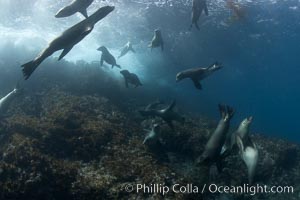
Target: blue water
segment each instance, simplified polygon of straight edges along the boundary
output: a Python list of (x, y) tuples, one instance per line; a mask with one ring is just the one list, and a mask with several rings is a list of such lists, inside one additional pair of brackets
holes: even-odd
[[(233, 122), (233, 130), (243, 118), (250, 116), (254, 117), (252, 128), (253, 132), (300, 142), (300, 128), (299, 124), (300, 100), (299, 84), (300, 78), (299, 40), (300, 24), (299, 1), (294, 0), (282, 1), (269, 0), (253, 1), (239, 1), (240, 5), (245, 9), (247, 14), (245, 20), (229, 20), (232, 14), (223, 1), (208, 1), (210, 16), (201, 16), (200, 23), (200, 32), (195, 29), (188, 31), (190, 20), (191, 1), (186, 0), (160, 1), (133, 0), (99, 1), (94, 2), (88, 10), (89, 14), (104, 5), (116, 5), (115, 11), (98, 23), (92, 33), (79, 44), (64, 58), (68, 61), (75, 62), (82, 59), (87, 62), (100, 61), (100, 54), (96, 50), (99, 46), (104, 45), (110, 49), (113, 54), (117, 56), (121, 47), (130, 39), (138, 53), (127, 55), (118, 61), (124, 69), (128, 69), (141, 77), (145, 90), (139, 89), (135, 91), (135, 95), (141, 95), (149, 89), (160, 91), (162, 97), (170, 99), (177, 98), (179, 106), (187, 112), (192, 111), (202, 115), (207, 116), (214, 120), (218, 119), (217, 103), (225, 103), (231, 105), (235, 108), (236, 112)], [(21, 76), (20, 64), (29, 61), (55, 37), (67, 28), (84, 18), (79, 14), (63, 19), (55, 19), (54, 15), (58, 9), (70, 1), (65, 0), (54, 3), (50, 0), (39, 1), (35, 0), (30, 1), (24, 0), (17, 1), (0, 0), (0, 69), (0, 97), (10, 90)], [(179, 83), (175, 83), (175, 77), (176, 73), (187, 68), (209, 65), (216, 61), (223, 63), (224, 68), (202, 82), (203, 90), (198, 92), (189, 80), (185, 80)], [(147, 47), (155, 28), (160, 28), (165, 41), (165, 50), (162, 54), (159, 49), (150, 51)], [(109, 71), (118, 84), (122, 84), (118, 69)], [(40, 68), (34, 75), (36, 79), (46, 76)]]

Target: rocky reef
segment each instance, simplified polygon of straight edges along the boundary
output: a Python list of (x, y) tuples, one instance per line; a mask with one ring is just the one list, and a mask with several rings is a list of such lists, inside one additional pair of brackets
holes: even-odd
[[(95, 95), (81, 95), (70, 93), (54, 87), (34, 96), (24, 94), (13, 102), (6, 117), (1, 118), (0, 126), (0, 199), (122, 199), (203, 199), (207, 200), (220, 199), (283, 199), (296, 200), (300, 198), (300, 146), (282, 140), (270, 138), (257, 134), (251, 136), (259, 148), (259, 165), (254, 184), (273, 186), (294, 186), (294, 192), (287, 194), (268, 194), (262, 193), (254, 195), (246, 194), (212, 194), (208, 191), (204, 191), (180, 193), (170, 192), (164, 194), (157, 192), (136, 192), (136, 184), (167, 186), (171, 188), (175, 183), (184, 186), (191, 184), (198, 186), (211, 183), (207, 167), (194, 165), (195, 160), (202, 152), (210, 134), (214, 129), (216, 124), (202, 117), (185, 116), (187, 120), (183, 127), (177, 123), (173, 132), (166, 124), (161, 127), (160, 141), (144, 145), (143, 141), (145, 134), (143, 125), (148, 124), (136, 111), (140, 108), (132, 101), (128, 100), (122, 104), (117, 104), (112, 100), (103, 96)], [(246, 167), (237, 154), (226, 158), (222, 172), (212, 181), (218, 185), (241, 185), (247, 182), (247, 172)], [(133, 192), (128, 192), (128, 186), (133, 186)]]

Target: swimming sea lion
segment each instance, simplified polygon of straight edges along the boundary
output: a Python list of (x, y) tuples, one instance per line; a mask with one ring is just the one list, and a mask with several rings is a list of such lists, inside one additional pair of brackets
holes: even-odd
[(251, 116), (249, 117), (244, 119), (240, 124), (236, 132), (237, 135), (241, 137), (242, 140), (245, 136), (247, 136), (249, 132), (249, 128), (253, 120), (253, 117)]
[(94, 26), (98, 21), (102, 19), (115, 9), (113, 6), (104, 6), (96, 11), (95, 13), (86, 19), (68, 29), (50, 43), (47, 48), (42, 51), (35, 59), (27, 63), (22, 65), (24, 77), (27, 80), (33, 72), (46, 58), (50, 56), (55, 52), (59, 50), (63, 50), (58, 60), (60, 60), (78, 43), (84, 38), (93, 30)]
[(245, 118), (240, 124), (237, 130), (231, 134), (228, 134), (226, 140), (226, 141), (222, 149), (222, 150), (221, 154), (225, 154), (223, 153), (227, 152), (229, 153), (234, 147), (237, 144), (236, 139), (238, 135), (242, 140), (244, 144), (248, 144), (249, 136), (249, 131), (250, 125), (253, 119), (252, 115), (251, 117)]
[(190, 26), (190, 30), (195, 24), (195, 26), (199, 31), (200, 29), (198, 23), (200, 17), (204, 9), (205, 14), (208, 16), (208, 12), (206, 0), (193, 0), (192, 5), (192, 22)]
[(70, 4), (59, 10), (55, 16), (57, 18), (67, 17), (72, 15), (76, 13), (76, 12), (80, 12), (84, 17), (88, 18), (87, 11), (86, 9), (91, 5), (94, 0), (75, 0)]
[(145, 109), (145, 111), (149, 111), (149, 110), (157, 108), (157, 106), (164, 104), (164, 102), (158, 99), (157, 101), (156, 99), (156, 101), (149, 104)]
[(257, 165), (258, 163), (258, 157), (259, 155), (257, 147), (255, 143), (253, 143), (250, 139), (250, 141), (249, 145), (245, 145), (245, 144), (239, 135), (238, 137), (237, 135), (237, 142), (240, 152), (241, 157), (246, 165), (248, 170), (248, 178), (249, 184), (252, 184), (254, 179), (255, 174)]
[(152, 124), (151, 130), (144, 130), (148, 132), (143, 142), (144, 145), (148, 140), (156, 140), (158, 139), (159, 125), (160, 124)]
[(161, 32), (159, 29), (156, 29), (154, 32), (154, 36), (152, 40), (150, 45), (147, 47), (151, 48), (151, 50), (154, 48), (161, 47), (162, 52), (164, 49), (164, 43)]
[(232, 19), (241, 20), (247, 19), (246, 18), (246, 11), (238, 1), (230, 0), (226, 0), (227, 7), (233, 12), (233, 14)]
[(135, 86), (135, 87), (142, 86), (142, 84), (139, 79), (137, 75), (133, 73), (131, 73), (127, 70), (123, 70), (119, 72), (123, 75), (123, 76), (125, 80), (125, 85), (128, 89), (128, 85), (129, 83)]
[(219, 109), (221, 116), (221, 118), (216, 129), (215, 130), (212, 134), (207, 143), (204, 151), (197, 161), (199, 163), (197, 164), (206, 163), (212, 164), (210, 163), (216, 163), (219, 170), (220, 172), (220, 165), (221, 157), (220, 153), (225, 141), (227, 133), (229, 129), (230, 123), (230, 121), (234, 114), (234, 112), (232, 108), (228, 106), (224, 105), (219, 105)]
[(171, 129), (174, 129), (173, 121), (177, 121), (183, 124), (185, 120), (184, 117), (181, 116), (177, 113), (173, 111), (174, 106), (175, 108), (176, 103), (174, 100), (169, 106), (163, 109), (155, 109), (141, 110), (139, 111), (142, 116), (146, 116), (159, 117), (163, 119), (163, 121), (165, 121)]
[(132, 43), (130, 42), (128, 42), (122, 49), (119, 56), (117, 57), (120, 58), (125, 55), (130, 51), (133, 51), (131, 52), (135, 53), (135, 51), (132, 46)]
[(114, 56), (110, 53), (106, 47), (102, 46), (97, 49), (97, 50), (102, 52), (100, 63), (100, 66), (103, 66), (104, 61), (109, 64), (112, 65), (112, 69), (115, 66), (119, 68), (121, 68), (121, 66), (116, 63), (116, 60)]
[(182, 80), (182, 79), (189, 78), (193, 81), (194, 84), (197, 89), (201, 90), (202, 88), (200, 81), (212, 74), (214, 72), (222, 68), (221, 64), (217, 62), (206, 68), (201, 68), (203, 67), (189, 69), (178, 73), (176, 76), (176, 82), (178, 82)]

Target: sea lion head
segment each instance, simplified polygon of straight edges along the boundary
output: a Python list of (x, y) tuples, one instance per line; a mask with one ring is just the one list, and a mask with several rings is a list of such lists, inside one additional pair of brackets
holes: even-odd
[(155, 35), (160, 36), (161, 36), (161, 30), (159, 29), (157, 29), (154, 31)]
[(240, 128), (244, 129), (248, 129), (253, 119), (253, 117), (251, 116), (247, 118), (246, 118), (241, 122), (240, 127)]
[(108, 49), (104, 46), (102, 46), (97, 49), (97, 50), (102, 52), (106, 52), (107, 50)]
[(176, 76), (176, 82), (178, 82), (185, 78), (185, 74), (183, 72), (179, 72)]
[(159, 131), (160, 129), (160, 125), (158, 123), (154, 123), (153, 125), (152, 123), (152, 127), (155, 132)]
[(127, 70), (121, 70), (120, 72), (123, 76), (127, 76), (131, 73)]
[(216, 71), (220, 69), (223, 67), (221, 63), (217, 62), (216, 62), (208, 68), (211, 69), (209, 70)]

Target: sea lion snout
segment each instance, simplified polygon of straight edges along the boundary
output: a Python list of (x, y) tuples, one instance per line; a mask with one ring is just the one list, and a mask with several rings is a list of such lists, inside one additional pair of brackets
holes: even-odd
[(222, 63), (217, 62), (213, 64), (213, 68), (216, 70), (223, 68)]
[(182, 73), (178, 73), (176, 76), (176, 82), (178, 82), (182, 80), (183, 78), (183, 74)]
[(251, 116), (247, 118), (249, 122), (252, 122), (253, 118), (253, 116)]
[(120, 73), (125, 76), (125, 75), (129, 75), (130, 74), (128, 70), (121, 70)]
[(104, 51), (105, 49), (105, 47), (103, 46), (100, 47), (96, 50), (100, 51)]

